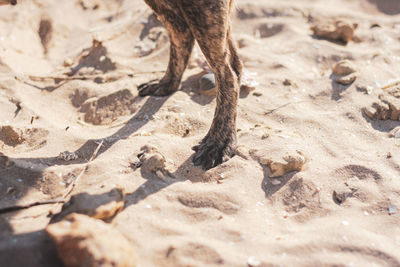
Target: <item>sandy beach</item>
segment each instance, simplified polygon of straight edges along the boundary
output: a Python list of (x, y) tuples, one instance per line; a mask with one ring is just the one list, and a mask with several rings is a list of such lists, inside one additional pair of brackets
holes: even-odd
[[(239, 148), (236, 157), (206, 172), (192, 165), (192, 149), (207, 133), (213, 117), (216, 101), (212, 93), (200, 92), (200, 83), (206, 64), (200, 49), (196, 47), (179, 91), (168, 97), (139, 97), (136, 89), (139, 84), (162, 77), (168, 63), (169, 45), (167, 32), (142, 0), (20, 0), (17, 6), (0, 5), (0, 212), (0, 266), (62, 266), (55, 244), (45, 231), (53, 215), (61, 211), (62, 203), (54, 203), (11, 211), (6, 208), (53, 200), (69, 201), (70, 196), (82, 193), (90, 194), (89, 202), (116, 188), (124, 192), (124, 206), (106, 223), (124, 236), (136, 253), (137, 266), (251, 266), (400, 266), (400, 1), (393, 0), (237, 0), (232, 15), (233, 35), (246, 71), (246, 81), (251, 90), (241, 90), (237, 124)], [(155, 155), (162, 167), (152, 168), (148, 155)], [(331, 35), (322, 37), (317, 30)]]

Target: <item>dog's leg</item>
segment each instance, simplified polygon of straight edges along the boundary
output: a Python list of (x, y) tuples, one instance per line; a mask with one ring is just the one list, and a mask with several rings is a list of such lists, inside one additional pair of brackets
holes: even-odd
[(235, 46), (231, 37), (231, 28), (229, 28), (228, 33), (228, 42), (231, 60), (231, 66), (232, 68), (235, 72), (238, 78), (238, 81), (240, 87), (241, 82), (243, 67), (242, 61), (240, 59), (238, 55), (236, 46)]
[(196, 151), (193, 161), (195, 165), (208, 169), (212, 168), (227, 160), (234, 155), (236, 148), (236, 108), (238, 99), (241, 64), (229, 32), (230, 26), (230, 20), (229, 18), (232, 0), (178, 0), (182, 11), (201, 49), (212, 69), (216, 77), (217, 89), (217, 104), (212, 125), (207, 135), (198, 146), (194, 148)]
[(146, 83), (139, 86), (138, 88), (140, 96), (152, 95), (159, 96), (165, 96), (173, 93), (178, 90), (182, 77), (184, 71), (186, 67), (194, 45), (194, 38), (191, 31), (183, 17), (178, 7), (171, 1), (145, 0), (147, 4), (151, 7), (161, 21), (162, 21), (168, 32), (170, 43), (170, 55), (168, 68), (163, 78), (159, 81)]

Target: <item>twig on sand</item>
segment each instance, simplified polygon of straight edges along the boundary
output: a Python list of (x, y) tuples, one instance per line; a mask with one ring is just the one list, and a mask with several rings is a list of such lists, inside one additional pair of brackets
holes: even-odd
[(264, 115), (269, 115), (280, 109), (281, 109), (290, 105), (302, 103), (306, 102), (308, 101), (299, 101), (297, 102), (290, 102), (285, 104), (273, 109), (267, 110), (269, 111), (264, 112)]
[(398, 79), (390, 82), (386, 85), (382, 87), (383, 90), (399, 85), (400, 85), (400, 79)]
[[(103, 78), (107, 80), (119, 79), (125, 76), (134, 77), (140, 75), (161, 73), (165, 71), (158, 70), (154, 70), (156, 71), (138, 72), (133, 73), (123, 72), (117, 72), (116, 75), (111, 75), (113, 74), (107, 75), (96, 74), (90, 75), (69, 76), (61, 75), (37, 76), (33, 75), (29, 75), (28, 78), (33, 81), (40, 82), (42, 82), (48, 80), (62, 81), (81, 80), (92, 80), (98, 78)], [(24, 80), (19, 77), (14, 77), (18, 80)]]
[[(89, 166), (89, 165), (96, 157), (101, 147), (103, 146), (104, 140), (102, 140), (98, 145), (88, 162), (86, 164), (84, 168), (75, 179), (76, 180), (72, 181), (68, 188), (68, 189), (64, 195), (63, 195), (62, 199), (63, 199), (65, 203), (68, 197), (72, 192), (76, 186), (80, 179), (87, 170)], [(55, 214), (55, 210), (58, 205), (59, 204), (56, 204), (50, 209), (49, 214)]]
[[(89, 80), (99, 78), (99, 77), (106, 78), (106, 80), (114, 79), (123, 77), (122, 76), (122, 74), (118, 76), (106, 75), (90, 75), (70, 76), (61, 76), (63, 75), (57, 76), (40, 76), (28, 75), (29, 79), (33, 81), (40, 82), (47, 80), (63, 81), (80, 80)], [(134, 74), (124, 73), (124, 75), (132, 75)]]
[(66, 200), (66, 199), (72, 192), (76, 186), (77, 183), (83, 175), (87, 170), (89, 166), (90, 163), (94, 160), (98, 153), (101, 147), (103, 146), (104, 140), (102, 140), (98, 145), (88, 162), (86, 163), (85, 167), (79, 174), (75, 179), (75, 180), (71, 182), (67, 191), (63, 196), (63, 199)]
[(55, 199), (53, 200), (39, 201), (24, 205), (15, 205), (7, 207), (1, 208), (0, 209), (0, 214), (17, 211), (19, 210), (26, 209), (36, 206), (52, 204), (66, 203), (65, 199)]

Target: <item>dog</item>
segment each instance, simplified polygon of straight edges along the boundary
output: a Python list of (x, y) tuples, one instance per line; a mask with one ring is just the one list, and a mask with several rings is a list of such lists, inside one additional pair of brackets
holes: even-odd
[(195, 41), (198, 43), (216, 78), (217, 92), (216, 107), (212, 124), (207, 134), (198, 146), (193, 147), (195, 154), (193, 158), (194, 165), (199, 166), (206, 170), (214, 167), (231, 158), (235, 153), (237, 144), (236, 129), (237, 106), (242, 70), (242, 63), (238, 55), (236, 47), (232, 40), (231, 31), (230, 14), (232, 10), (234, 0), (144, 0), (150, 7), (164, 25), (168, 32), (170, 43), (170, 56), (167, 70), (164, 76), (159, 81), (142, 84), (138, 87), (139, 95), (144, 96), (150, 95), (157, 96), (164, 96), (172, 94), (178, 90), (183, 73), (187, 66)]
[[(170, 43), (170, 53), (168, 67), (163, 77), (159, 80), (138, 85), (139, 96), (166, 96), (176, 92), (179, 88), (183, 74), (187, 66), (195, 41), (197, 41), (215, 76), (217, 88), (216, 107), (213, 120), (210, 129), (199, 145), (193, 147), (195, 154), (193, 158), (194, 165), (199, 166), (206, 170), (213, 168), (234, 156), (237, 144), (236, 128), (237, 106), (242, 69), (242, 63), (238, 55), (236, 47), (232, 39), (231, 30), (230, 14), (232, 10), (234, 0), (144, 0), (164, 25), (168, 32)], [(0, 0), (0, 5), (7, 4), (16, 4), (16, 0)]]

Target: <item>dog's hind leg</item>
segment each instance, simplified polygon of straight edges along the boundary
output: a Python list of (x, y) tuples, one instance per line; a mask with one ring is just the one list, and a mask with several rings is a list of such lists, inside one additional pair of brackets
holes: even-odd
[(168, 32), (170, 43), (170, 56), (167, 70), (163, 78), (156, 82), (144, 83), (138, 87), (139, 95), (144, 96), (148, 95), (165, 96), (173, 93), (178, 90), (182, 77), (184, 71), (188, 63), (194, 44), (194, 38), (192, 33), (178, 7), (171, 1), (144, 0), (150, 6), (161, 21), (162, 21)]
[(229, 18), (232, 0), (178, 0), (181, 10), (195, 37), (201, 49), (213, 71), (216, 77), (217, 89), (217, 104), (212, 125), (207, 135), (198, 146), (194, 148), (196, 152), (193, 161), (195, 165), (208, 169), (212, 168), (227, 160), (234, 155), (236, 148), (236, 111), (239, 89), (239, 81), (241, 73), (241, 64), (229, 32), (230, 26), (230, 20)]

